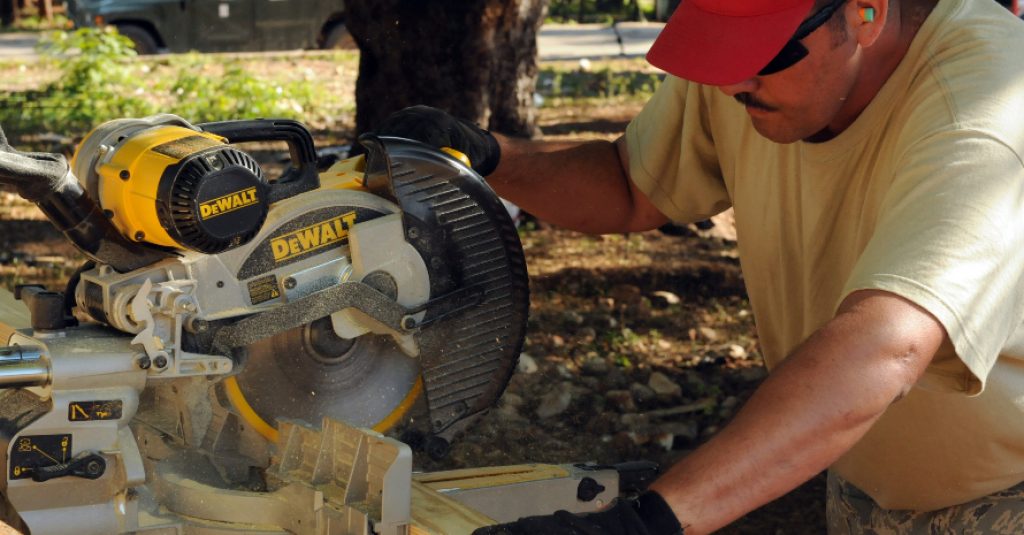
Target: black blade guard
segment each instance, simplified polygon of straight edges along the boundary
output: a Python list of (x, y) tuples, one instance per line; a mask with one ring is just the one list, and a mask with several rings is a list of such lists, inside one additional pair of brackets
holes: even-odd
[(367, 183), (386, 196), (393, 196), (402, 208), (407, 241), (422, 255), (429, 272), (431, 295), (417, 340), (421, 351), (421, 368), (432, 433), (448, 440), (496, 402), (504, 390), (514, 370), (524, 341), (529, 309), (528, 275), (518, 233), (502, 202), (482, 178), (459, 160), (418, 142), (402, 139), (365, 136), (359, 140), (367, 149)]

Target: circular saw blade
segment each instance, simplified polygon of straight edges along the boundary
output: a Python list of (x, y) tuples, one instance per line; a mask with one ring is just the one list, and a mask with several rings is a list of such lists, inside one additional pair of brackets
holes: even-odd
[(249, 346), (245, 363), (237, 378), (240, 388), (246, 399), (259, 416), (272, 425), (278, 417), (301, 420), (316, 425), (326, 416), (355, 426), (368, 427), (381, 431), (399, 421), (411, 405), (409, 398), (416, 389), (420, 373), (419, 361), (404, 354), (389, 337), (369, 334), (353, 339), (342, 339), (333, 334), (328, 317), (308, 325), (289, 330)]

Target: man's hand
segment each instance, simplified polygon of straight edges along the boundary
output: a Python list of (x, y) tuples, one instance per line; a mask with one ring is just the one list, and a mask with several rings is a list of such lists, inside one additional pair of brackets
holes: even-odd
[(473, 535), (682, 535), (683, 531), (679, 522), (661, 496), (654, 492), (646, 492), (636, 500), (618, 500), (612, 507), (599, 512), (582, 515), (577, 515), (564, 511), (558, 511), (552, 515), (521, 518), (515, 522), (481, 528), (474, 531)]
[(494, 136), (489, 132), (468, 121), (457, 118), (439, 109), (421, 105), (406, 108), (392, 114), (373, 132), (378, 135), (401, 137), (416, 140), (439, 148), (450, 147), (467, 155), (474, 170), (483, 176), (489, 175), (497, 168), (501, 154), (500, 146)]

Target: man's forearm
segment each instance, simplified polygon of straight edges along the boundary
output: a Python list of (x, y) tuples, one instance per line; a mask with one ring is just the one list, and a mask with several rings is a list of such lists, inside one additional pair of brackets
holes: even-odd
[(515, 203), (540, 219), (566, 228), (596, 234), (646, 230), (657, 227), (660, 222), (636, 215), (633, 189), (625, 171), (619, 148), (615, 143), (601, 140), (581, 142), (541, 142), (497, 136), (502, 147), (502, 158), (498, 169), (488, 177), (488, 182), (499, 195)]
[(707, 533), (720, 528), (752, 510), (792, 490), (827, 467), (853, 446), (894, 400), (899, 398), (920, 376), (945, 334), (934, 319), (922, 312), (924, 320), (919, 325), (914, 320), (897, 328), (924, 332), (923, 341), (897, 333), (891, 343), (885, 317), (864, 318), (862, 314), (840, 314), (793, 353), (768, 378), (731, 423), (714, 438), (668, 471), (651, 487), (662, 494), (687, 528), (687, 535)]
[(410, 138), (438, 148), (449, 147), (460, 151), (468, 157), (473, 168), (485, 177), (498, 194), (545, 221), (583, 232), (598, 234), (650, 230), (664, 224), (668, 220), (635, 186), (629, 178), (627, 149), (624, 141), (552, 142), (533, 141), (493, 134), (466, 120), (457, 118), (441, 110), (425, 106), (412, 106), (392, 114), (377, 129), (376, 134)]

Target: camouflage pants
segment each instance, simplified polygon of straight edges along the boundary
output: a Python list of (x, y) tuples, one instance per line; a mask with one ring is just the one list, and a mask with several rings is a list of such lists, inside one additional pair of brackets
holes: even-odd
[(828, 476), (826, 512), (829, 535), (944, 535), (948, 534), (979, 535), (1013, 535), (1024, 534), (1024, 483), (973, 501), (943, 509), (927, 512), (882, 509), (867, 494), (830, 472)]

